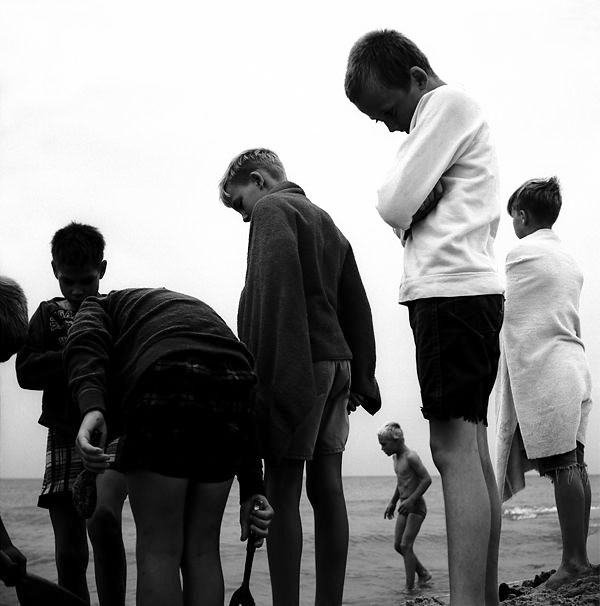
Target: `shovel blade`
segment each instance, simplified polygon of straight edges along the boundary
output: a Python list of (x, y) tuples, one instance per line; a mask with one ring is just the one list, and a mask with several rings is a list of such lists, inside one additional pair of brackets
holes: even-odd
[(255, 602), (252, 596), (248, 587), (243, 585), (236, 590), (232, 596), (230, 601), (229, 606), (255, 606)]

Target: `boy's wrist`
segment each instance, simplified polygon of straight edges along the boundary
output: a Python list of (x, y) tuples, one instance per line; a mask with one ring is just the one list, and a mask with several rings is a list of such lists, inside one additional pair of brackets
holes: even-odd
[(77, 400), (82, 418), (89, 412), (94, 411), (99, 411), (103, 413), (105, 412), (104, 394), (101, 389), (89, 388), (77, 395)]

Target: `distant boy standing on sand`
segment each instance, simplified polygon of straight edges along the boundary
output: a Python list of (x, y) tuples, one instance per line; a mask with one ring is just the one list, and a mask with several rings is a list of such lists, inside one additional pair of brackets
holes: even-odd
[(397, 503), (400, 501), (395, 529), (395, 537), (394, 546), (397, 552), (403, 556), (406, 574), (406, 587), (408, 591), (414, 591), (414, 578), (416, 573), (419, 579), (419, 586), (423, 586), (431, 579), (431, 575), (418, 559), (414, 552), (413, 547), (416, 538), (427, 513), (427, 509), (423, 495), (431, 484), (431, 478), (417, 453), (406, 446), (402, 429), (398, 423), (390, 422), (378, 431), (378, 438), (382, 451), (388, 456), (393, 456), (394, 470), (397, 477), (397, 484), (391, 500), (384, 513), (385, 519), (393, 519)]
[[(72, 491), (74, 482), (84, 466), (74, 446), (80, 420), (80, 415), (67, 387), (67, 378), (63, 363), (63, 349), (69, 329), (82, 303), (87, 297), (97, 295), (100, 281), (106, 270), (103, 235), (94, 227), (78, 223), (71, 223), (55, 233), (51, 243), (52, 267), (63, 296), (42, 302), (30, 320), (28, 337), (24, 347), (17, 355), (16, 368), (19, 385), (26, 389), (43, 390), (40, 424), (48, 428), (46, 467), (38, 505), (49, 510), (55, 537), (56, 564), (59, 584), (89, 603), (86, 573), (89, 556), (85, 521), (75, 509)], [(124, 475), (112, 469), (97, 478), (97, 506), (87, 525), (94, 552), (96, 582), (100, 604), (114, 606), (125, 604), (126, 564), (121, 529), (121, 512), (126, 493)], [(116, 440), (110, 448), (114, 455)]]
[[(585, 434), (591, 405), (591, 377), (580, 330), (579, 303), (583, 280), (581, 269), (552, 229), (561, 209), (562, 199), (558, 179), (554, 178), (528, 180), (513, 193), (507, 206), (519, 242), (508, 254), (506, 260), (506, 313), (502, 336), (502, 356), (498, 395), (498, 475), (504, 501), (525, 486), (524, 471), (533, 468), (553, 482), (562, 540), (562, 560), (558, 570), (546, 581), (546, 587), (555, 588), (592, 572), (586, 548), (591, 504), (591, 492), (584, 459)], [(523, 445), (528, 460), (521, 459)]]
[(267, 495), (276, 512), (267, 544), (274, 606), (298, 606), (302, 531), (299, 507), (305, 461), (307, 494), (313, 508), (315, 520), (316, 605), (340, 606), (342, 600), (348, 545), (348, 522), (341, 475), (342, 455), (349, 432), (348, 412), (360, 405), (372, 414), (380, 408), (379, 390), (375, 378), (375, 346), (370, 308), (350, 245), (328, 214), (308, 200), (299, 185), (289, 182), (279, 157), (268, 149), (253, 149), (240, 154), (230, 164), (220, 184), (221, 201), (251, 222), (246, 279), (239, 306), (238, 323), (239, 336), (255, 357), (258, 378), (257, 405), (265, 462)]
[(496, 377), (503, 308), (502, 288), (492, 249), (499, 221), (496, 159), (487, 124), (477, 104), (461, 90), (445, 84), (433, 71), (426, 57), (412, 41), (394, 30), (369, 32), (355, 43), (349, 55), (345, 84), (347, 97), (371, 119), (384, 122), (389, 130), (408, 133), (399, 149), (394, 168), (378, 193), (380, 216), (398, 232), (404, 245), (404, 272), (400, 288), (400, 302), (407, 305), (416, 347), (417, 370), (423, 405), (422, 412), (430, 424), (430, 442), (434, 462), (441, 474), (446, 514), (451, 606), (494, 606), (498, 604), (497, 564), (501, 516), (500, 505), (486, 437), (488, 399)]

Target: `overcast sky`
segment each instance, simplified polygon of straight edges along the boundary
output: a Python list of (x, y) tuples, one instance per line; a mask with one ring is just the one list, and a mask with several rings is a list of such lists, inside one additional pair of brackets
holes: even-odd
[[(234, 329), (238, 297), (244, 281), (248, 225), (218, 201), (217, 185), (231, 157), (248, 147), (267, 146), (278, 152), (291, 179), (302, 185), (310, 199), (328, 211), (352, 243), (373, 309), (383, 407), (374, 418), (361, 410), (351, 416), (352, 429), (343, 465), (346, 474), (390, 474), (391, 462), (379, 451), (375, 431), (390, 419), (403, 424), (408, 445), (418, 451), (432, 472), (427, 423), (421, 416), (412, 337), (405, 308), (396, 303), (402, 263), (402, 246), (375, 210), (376, 191), (404, 136), (366, 119), (345, 97), (343, 83), (348, 51), (358, 37), (371, 29), (389, 27), (403, 32), (419, 45), (442, 80), (462, 87), (480, 102), (493, 130), (500, 160), (502, 204), (525, 179), (556, 174), (562, 181), (564, 203), (555, 230), (580, 262), (586, 278), (581, 305), (583, 335), (593, 375), (595, 406), (589, 426), (587, 456), (591, 473), (599, 473), (600, 300), (598, 179), (600, 130), (600, 4), (597, 0), (407, 1), (333, 2), (314, 0), (292, 3), (277, 1), (184, 2), (55, 0), (0, 0), (0, 273), (17, 279), (24, 287), (33, 314), (40, 301), (60, 294), (50, 267), (49, 242), (54, 232), (72, 220), (94, 224), (106, 235), (108, 268), (101, 291), (137, 286), (167, 287), (205, 299)], [(0, 369), (0, 477), (42, 477), (44, 465), (46, 430), (38, 425), (41, 393), (20, 391), (15, 381), (14, 358)], [(505, 253), (516, 242), (509, 217), (503, 214), (495, 252), (502, 272)], [(490, 404), (490, 443), (494, 449), (494, 404)]]

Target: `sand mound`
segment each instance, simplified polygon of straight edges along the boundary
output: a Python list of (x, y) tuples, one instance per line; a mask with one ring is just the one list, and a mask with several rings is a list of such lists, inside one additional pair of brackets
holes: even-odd
[(555, 590), (544, 588), (543, 583), (554, 571), (550, 571), (537, 575), (534, 579), (525, 581), (521, 583), (508, 585), (504, 584), (500, 585), (500, 593), (501, 599), (506, 596), (502, 602), (502, 606), (600, 606), (600, 578), (597, 571), (585, 577), (580, 578)]
[[(543, 584), (555, 570), (539, 573), (533, 579), (511, 584), (502, 583), (499, 588), (500, 597), (502, 606), (600, 606), (600, 577), (597, 570), (588, 576), (580, 578), (555, 590), (545, 589)], [(432, 596), (419, 596), (406, 601), (405, 606), (444, 606), (448, 604), (447, 598), (444, 599)]]

